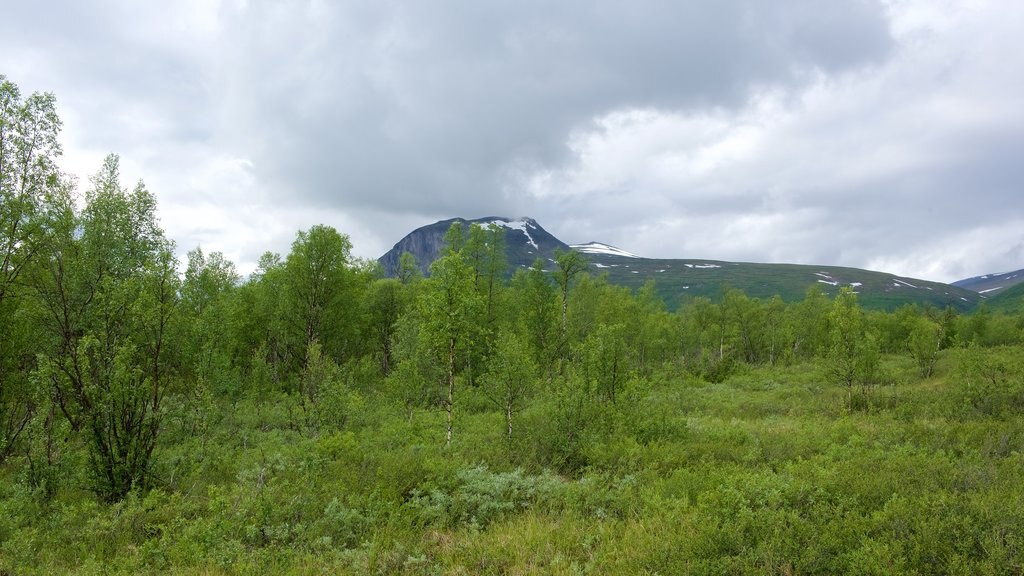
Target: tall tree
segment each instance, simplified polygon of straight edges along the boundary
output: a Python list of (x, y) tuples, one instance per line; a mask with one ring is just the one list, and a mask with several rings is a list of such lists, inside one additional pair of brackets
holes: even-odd
[(658, 363), (662, 363), (668, 360), (673, 349), (679, 347), (673, 345), (672, 326), (672, 316), (667, 312), (664, 300), (657, 293), (655, 282), (651, 280), (646, 282), (636, 296), (636, 301), (638, 309), (635, 319), (638, 325), (635, 336), (639, 367), (643, 370), (648, 370)]
[(866, 409), (869, 388), (878, 382), (879, 376), (879, 346), (877, 337), (865, 330), (864, 315), (858, 303), (856, 295), (850, 287), (843, 287), (833, 302), (830, 317), (831, 346), (829, 350), (827, 374), (833, 382), (846, 388), (848, 395), (848, 408), (851, 413), (854, 409), (854, 388), (860, 386)]
[(522, 409), (524, 402), (535, 386), (537, 367), (531, 356), (529, 348), (514, 330), (506, 330), (498, 336), (492, 355), (488, 363), (488, 370), (483, 379), (483, 386), (486, 395), (502, 412), (505, 419), (507, 438), (511, 441), (513, 434), (513, 416)]
[(214, 390), (221, 393), (238, 392), (233, 380), (233, 353), (231, 341), (233, 330), (231, 324), (234, 318), (231, 313), (231, 299), (237, 288), (240, 279), (233, 264), (218, 251), (206, 256), (198, 246), (188, 253), (188, 261), (181, 290), (182, 314), (187, 320), (188, 337), (184, 344), (187, 364), (192, 376), (202, 384), (213, 386)]
[(742, 291), (730, 288), (726, 290), (722, 305), (730, 327), (730, 334), (735, 344), (735, 349), (739, 351), (747, 363), (754, 363), (760, 359), (764, 336), (764, 312), (760, 302), (756, 299), (750, 299)]
[(188, 261), (182, 287), (182, 303), (189, 312), (197, 316), (201, 316), (220, 299), (227, 293), (237, 287), (240, 277), (236, 271), (234, 263), (226, 259), (222, 253), (214, 252), (205, 256), (200, 246), (187, 253)]
[(716, 323), (716, 319), (719, 315), (718, 306), (705, 296), (698, 296), (688, 301), (677, 312), (682, 333), (683, 347), (689, 357), (699, 361), (709, 355), (711, 350), (718, 348), (718, 340), (713, 329)]
[(927, 378), (931, 377), (942, 343), (943, 330), (941, 325), (925, 317), (914, 318), (906, 344), (908, 349), (921, 371), (922, 377)]
[(403, 285), (407, 285), (421, 278), (422, 274), (415, 257), (412, 253), (405, 251), (400, 255), (397, 274), (397, 278)]
[(495, 224), (483, 227), (473, 222), (468, 228), (460, 253), (472, 272), (474, 285), (482, 305), (479, 317), (474, 320), (479, 329), (480, 338), (474, 340), (470, 346), (468, 357), (468, 374), (470, 382), (475, 385), (479, 369), (490, 354), (493, 341), (496, 335), (498, 304), (504, 272), (507, 267), (504, 242), (505, 229)]
[[(266, 252), (260, 256), (256, 269), (245, 282), (235, 291), (229, 307), (233, 363), (247, 371), (249, 377), (245, 380), (256, 386), (262, 385), (279, 389), (284, 388), (288, 367), (295, 365), (290, 355), (295, 351), (288, 344), (288, 327), (292, 326), (289, 312), (284, 308), (286, 288), (284, 264), (279, 254)], [(305, 353), (304, 349), (297, 352)]]
[(573, 279), (587, 268), (587, 260), (581, 253), (575, 250), (564, 252), (556, 249), (554, 256), (556, 267), (554, 276), (560, 292), (561, 300), (561, 344), (563, 351), (567, 343), (567, 329), (569, 290)]
[(774, 295), (766, 304), (764, 308), (764, 323), (765, 329), (764, 333), (766, 341), (769, 363), (774, 366), (781, 356), (787, 355), (786, 345), (792, 343), (792, 330), (789, 316), (787, 313), (789, 309), (780, 296)]
[(548, 274), (543, 267), (543, 261), (537, 259), (529, 270), (517, 272), (513, 278), (514, 311), (521, 321), (525, 335), (525, 339), (531, 350), (534, 363), (544, 371), (550, 379), (557, 348), (559, 331), (557, 302), (554, 287)]
[(36, 401), (28, 375), (39, 344), (27, 309), (29, 293), (23, 282), (26, 270), (51, 237), (49, 232), (62, 207), (68, 206), (70, 186), (55, 164), (62, 150), (57, 139), (61, 127), (53, 95), (36, 93), (24, 98), (16, 85), (0, 74), (0, 316), (4, 325), (0, 331), (0, 463), (11, 453), (30, 418)]
[(478, 278), (478, 290), (481, 294), (485, 302), (485, 320), (489, 328), (493, 328), (497, 311), (498, 291), (502, 286), (502, 282), (508, 266), (506, 252), (505, 229), (497, 224), (492, 223), (482, 230), (481, 237), (483, 244), (481, 268)]
[(54, 400), (73, 427), (87, 438), (95, 491), (107, 501), (119, 500), (134, 487), (147, 485), (152, 457), (160, 427), (162, 400), (174, 376), (173, 348), (169, 342), (174, 330), (180, 285), (171, 245), (156, 222), (155, 199), (141, 182), (130, 192), (119, 184), (119, 158), (110, 154), (93, 180), (82, 213), (69, 217), (58, 230), (58, 239), (46, 255), (46, 269), (36, 280), (45, 315), (43, 322), (53, 338), (53, 345), (42, 353), (39, 373), (52, 387)]
[(369, 336), (372, 341), (372, 354), (377, 358), (382, 376), (387, 376), (391, 372), (394, 362), (393, 341), (395, 337), (399, 318), (405, 311), (407, 301), (403, 289), (407, 287), (398, 280), (394, 279), (378, 279), (370, 285), (363, 300), (369, 331)]
[(793, 342), (793, 355), (805, 358), (809, 358), (827, 354), (830, 346), (830, 303), (818, 284), (813, 284), (807, 289), (804, 299), (796, 305), (794, 313), (794, 332), (796, 336)]
[(632, 351), (625, 343), (625, 326), (621, 324), (601, 324), (586, 339), (582, 344), (581, 357), (585, 376), (592, 384), (600, 400), (614, 404), (630, 373), (631, 361), (628, 357)]
[[(460, 251), (449, 248), (444, 255), (431, 265), (431, 275), (419, 302), (419, 312), (424, 320), (423, 329), (434, 357), (443, 366), (444, 382), (446, 394), (444, 403), (447, 417), (446, 444), (450, 445), (453, 436), (456, 384), (456, 379), (461, 367), (465, 364), (464, 360), (468, 346), (479, 330), (477, 323), (482, 307), (482, 302), (476, 289), (473, 270), (465, 261)], [(460, 223), (454, 223), (449, 232), (453, 237), (460, 236), (462, 232), (451, 232), (456, 228), (462, 229)]]
[(319, 342), (325, 355), (339, 362), (352, 343), (355, 306), (345, 304), (354, 285), (354, 275), (351, 269), (351, 243), (348, 237), (325, 225), (315, 225), (307, 231), (300, 231), (284, 264), (287, 303), (286, 312), (293, 329), (292, 345), (294, 358), (303, 358), (313, 342)]
[(0, 303), (2, 303), (26, 266), (45, 240), (46, 210), (49, 205), (60, 200), (66, 190), (55, 162), (62, 152), (57, 139), (61, 124), (55, 109), (55, 99), (52, 94), (34, 94), (23, 100), (17, 86), (0, 74)]

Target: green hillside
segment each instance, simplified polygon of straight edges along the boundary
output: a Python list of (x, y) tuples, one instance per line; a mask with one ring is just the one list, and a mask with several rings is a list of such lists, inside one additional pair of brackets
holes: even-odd
[(1008, 313), (1016, 313), (1024, 311), (1024, 284), (1017, 284), (1008, 288), (996, 295), (986, 300), (987, 304), (990, 310)]
[(810, 285), (818, 285), (828, 296), (834, 296), (842, 286), (854, 287), (864, 308), (881, 310), (893, 310), (905, 304), (928, 305), (942, 307), (951, 306), (960, 311), (971, 311), (984, 297), (970, 290), (924, 280), (901, 277), (886, 273), (845, 267), (783, 264), (737, 263), (719, 261), (634, 258), (601, 254), (587, 254), (593, 274), (607, 274), (611, 283), (638, 288), (649, 280), (655, 280), (657, 292), (672, 309), (691, 298), (701, 296), (717, 300), (726, 287), (739, 289), (750, 297), (767, 298), (777, 295), (790, 302), (802, 299)]

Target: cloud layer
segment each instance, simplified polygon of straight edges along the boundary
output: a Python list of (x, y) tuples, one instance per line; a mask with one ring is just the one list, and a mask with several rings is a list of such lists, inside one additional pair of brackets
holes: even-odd
[(1024, 197), (1020, 193), (1024, 112), (1017, 102), (1024, 91), (1023, 8), (997, 2), (834, 0), (649, 2), (343, 2), (202, 1), (143, 7), (139, 2), (24, 2), (6, 11), (0, 26), (0, 71), (27, 90), (54, 91), (65, 122), (66, 167), (85, 179), (108, 150), (122, 154), (125, 173), (143, 178), (159, 198), (164, 225), (181, 246), (223, 251), (246, 271), (264, 250), (285, 252), (296, 231), (322, 221), (351, 235), (358, 255), (375, 258), (414, 227), (451, 216), (531, 215), (565, 241), (602, 240), (648, 256), (818, 263), (868, 267), (941, 281), (1024, 266)]

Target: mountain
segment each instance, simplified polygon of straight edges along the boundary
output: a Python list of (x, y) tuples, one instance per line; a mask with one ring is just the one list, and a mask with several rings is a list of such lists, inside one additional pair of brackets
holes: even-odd
[(803, 299), (809, 285), (816, 285), (832, 297), (845, 285), (858, 292), (860, 302), (867, 308), (891, 310), (905, 304), (930, 305), (940, 307), (951, 306), (962, 311), (972, 310), (985, 296), (967, 288), (879, 272), (846, 267), (788, 264), (740, 263), (698, 259), (658, 259), (644, 258), (617, 247), (599, 242), (568, 245), (548, 233), (535, 221), (529, 218), (488, 217), (474, 220), (450, 219), (417, 229), (401, 240), (379, 260), (388, 276), (396, 274), (398, 259), (403, 251), (410, 251), (425, 272), (443, 248), (443, 236), (453, 222), (488, 224), (494, 222), (506, 228), (506, 242), (510, 271), (531, 265), (537, 257), (542, 257), (551, 269), (552, 251), (574, 249), (587, 256), (591, 273), (595, 275), (606, 274), (609, 282), (637, 289), (649, 280), (654, 280), (657, 292), (673, 310), (686, 300), (699, 296), (719, 300), (726, 286), (739, 289), (751, 297), (766, 298), (778, 295), (788, 302)]
[(964, 279), (953, 282), (952, 285), (972, 290), (990, 297), (998, 296), (1003, 291), (1011, 287), (1024, 282), (1024, 270), (1017, 270), (1017, 271), (1001, 273), (995, 273)]
[(555, 250), (568, 251), (570, 247), (556, 238), (545, 230), (534, 220), (526, 217), (512, 218), (494, 216), (470, 220), (456, 218), (440, 221), (417, 229), (407, 235), (385, 254), (378, 259), (386, 275), (390, 277), (397, 274), (399, 259), (402, 253), (408, 251), (414, 256), (422, 272), (427, 275), (431, 263), (438, 258), (444, 246), (444, 235), (453, 223), (459, 222), (468, 227), (471, 223), (486, 226), (493, 223), (506, 228), (506, 254), (510, 271), (520, 267), (530, 267), (538, 257), (548, 261), (552, 258)]
[(888, 273), (845, 267), (815, 265), (743, 263), (696, 259), (652, 259), (640, 257), (613, 246), (593, 242), (572, 247), (587, 255), (593, 273), (606, 273), (610, 282), (637, 289), (650, 279), (655, 279), (655, 289), (672, 309), (692, 297), (703, 296), (717, 301), (726, 287), (740, 289), (749, 296), (763, 299), (778, 295), (788, 302), (802, 299), (810, 285), (817, 285), (829, 296), (835, 296), (843, 286), (848, 286), (858, 293), (859, 300), (866, 308), (891, 310), (905, 304), (931, 305), (943, 308), (948, 305), (962, 311), (972, 310), (985, 297), (967, 289), (930, 281), (893, 275)]

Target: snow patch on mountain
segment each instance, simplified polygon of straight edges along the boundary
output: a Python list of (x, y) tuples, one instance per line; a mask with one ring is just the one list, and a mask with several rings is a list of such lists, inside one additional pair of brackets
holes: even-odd
[(595, 254), (617, 256), (632, 258), (641, 258), (634, 254), (616, 247), (597, 242), (590, 242), (585, 244), (579, 244), (571, 245), (570, 247), (584, 254)]
[(519, 218), (521, 219), (508, 220), (496, 219), (486, 223), (504, 227), (513, 230), (517, 230), (523, 233), (526, 237), (529, 244), (535, 249), (540, 249), (530, 234), (528, 228), (536, 228), (536, 227), (529, 218)]
[(978, 293), (983, 294), (1000, 289), (1004, 290), (1024, 281), (1024, 270), (989, 273), (979, 276), (963, 279), (952, 283), (952, 285), (968, 289)]

